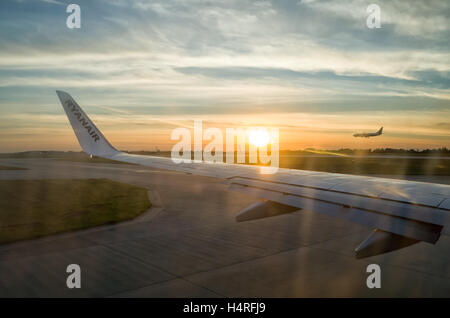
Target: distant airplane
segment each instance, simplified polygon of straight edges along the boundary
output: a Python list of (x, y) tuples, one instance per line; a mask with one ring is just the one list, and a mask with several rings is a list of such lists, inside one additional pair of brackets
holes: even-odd
[[(316, 212), (354, 222), (375, 229), (355, 250), (355, 257), (363, 258), (395, 250), (421, 242), (435, 244), (442, 235), (450, 236), (450, 185), (387, 179), (371, 177), (279, 168), (276, 175), (261, 175), (258, 166), (226, 164), (227, 163), (213, 164), (198, 162), (177, 164), (170, 158), (129, 154), (118, 150), (111, 145), (105, 137), (71, 96), (64, 91), (56, 91), (81, 146), (86, 153), (99, 157), (156, 168), (219, 178), (229, 185), (229, 190), (254, 197), (257, 201), (235, 215), (238, 222), (247, 221), (289, 213), (300, 210)], [(375, 135), (381, 134), (382, 128)]]
[(357, 137), (365, 137), (367, 138), (381, 135), (383, 130), (383, 127), (381, 127), (377, 132), (373, 133), (356, 133), (352, 136)]

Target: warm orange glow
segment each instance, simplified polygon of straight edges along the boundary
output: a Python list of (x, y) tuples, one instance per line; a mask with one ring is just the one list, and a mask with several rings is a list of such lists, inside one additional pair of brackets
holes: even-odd
[[(253, 114), (220, 114), (182, 117), (178, 115), (142, 115), (92, 114), (91, 118), (112, 144), (118, 149), (134, 151), (159, 149), (168, 152), (176, 142), (170, 139), (172, 130), (178, 127), (192, 128), (194, 119), (198, 118), (203, 120), (204, 128), (217, 127), (225, 134), (226, 128), (244, 128), (254, 132), (248, 135), (249, 143), (257, 147), (262, 147), (271, 142), (269, 128), (278, 128), (280, 133), (279, 144), (280, 150), (298, 150), (307, 148), (322, 149), (338, 149), (342, 148), (361, 149), (390, 148), (416, 148), (421, 149), (430, 148), (449, 147), (450, 131), (442, 118), (449, 118), (448, 110), (427, 113), (412, 111), (396, 112), (392, 111), (388, 117), (381, 113), (347, 112), (343, 114), (287, 113)], [(0, 128), (0, 152), (10, 152), (34, 150), (81, 150), (64, 113), (62, 113), (57, 115), (31, 114), (6, 115), (1, 118), (12, 127)], [(382, 136), (371, 138), (353, 138), (355, 132), (376, 130), (383, 125), (385, 129)]]
[(263, 147), (267, 145), (270, 141), (270, 137), (268, 132), (267, 129), (261, 128), (257, 128), (259, 129), (252, 129), (250, 130), (248, 135), (250, 143), (257, 147)]

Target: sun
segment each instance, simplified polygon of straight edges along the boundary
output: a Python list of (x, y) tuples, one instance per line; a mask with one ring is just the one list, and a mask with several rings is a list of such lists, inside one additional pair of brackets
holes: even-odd
[(249, 138), (249, 143), (250, 143), (257, 147), (263, 147), (267, 145), (270, 141), (270, 137), (268, 132), (267, 129), (261, 128), (257, 128), (259, 129), (251, 129), (248, 134)]

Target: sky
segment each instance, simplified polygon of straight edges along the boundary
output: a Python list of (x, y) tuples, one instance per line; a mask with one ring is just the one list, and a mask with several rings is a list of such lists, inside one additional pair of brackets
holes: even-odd
[[(135, 1), (129, 0), (67, 1), (51, 0), (1, 0), (0, 6), (0, 152), (36, 150), (81, 150), (55, 93), (57, 89), (70, 93), (115, 147), (124, 150), (169, 150), (177, 142), (170, 140), (171, 131), (178, 127), (193, 127), (193, 120), (203, 120), (205, 127), (277, 127), (280, 131), (280, 149), (399, 148), (433, 148), (450, 146), (450, 1), (368, 1), (354, 0), (330, 1), (296, 0), (258, 1), (236, 0), (219, 1), (187, 0)], [(81, 9), (81, 29), (69, 29), (66, 25), (68, 3), (77, 3)], [(371, 29), (366, 26), (367, 8), (373, 2), (381, 8), (381, 28)], [(382, 125), (386, 134), (375, 138), (354, 138), (352, 133), (377, 131)]]

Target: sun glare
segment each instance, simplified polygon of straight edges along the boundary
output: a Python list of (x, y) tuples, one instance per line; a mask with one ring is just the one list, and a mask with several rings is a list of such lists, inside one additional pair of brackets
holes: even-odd
[(257, 147), (263, 147), (267, 145), (270, 141), (269, 133), (268, 133), (267, 129), (259, 128), (261, 129), (253, 129), (249, 131), (249, 143), (250, 143)]

